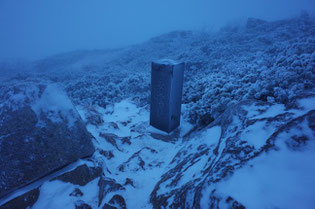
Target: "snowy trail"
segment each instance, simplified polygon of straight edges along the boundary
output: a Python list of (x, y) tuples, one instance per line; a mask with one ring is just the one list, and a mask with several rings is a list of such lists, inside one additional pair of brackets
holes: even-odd
[[(129, 208), (153, 208), (149, 201), (151, 192), (163, 173), (167, 171), (170, 162), (178, 151), (185, 143), (182, 142), (181, 136), (188, 132), (193, 127), (186, 122), (182, 121), (182, 125), (180, 129), (180, 136), (172, 143), (156, 139), (151, 136), (152, 133), (162, 136), (169, 137), (149, 126), (149, 112), (144, 108), (139, 108), (127, 100), (111, 105), (104, 109), (98, 107), (94, 110), (99, 113), (104, 123), (98, 126), (89, 124), (87, 128), (96, 139), (94, 145), (98, 151), (94, 156), (96, 160), (105, 164), (104, 171), (107, 176), (114, 179), (122, 185), (125, 185), (127, 179), (131, 180), (130, 184), (125, 186), (124, 197)], [(101, 133), (112, 134), (129, 140), (129, 143), (120, 143), (116, 141), (119, 149), (99, 135)], [(113, 157), (109, 159), (100, 154), (101, 149), (112, 153)], [(79, 112), (83, 120), (87, 120), (87, 114), (84, 109), (79, 107)]]
[(168, 134), (155, 129), (149, 125), (149, 112), (145, 107), (139, 108), (127, 99), (112, 105), (108, 105), (105, 109), (98, 106), (88, 107), (76, 106), (77, 109), (84, 122), (86, 122), (88, 131), (96, 138), (93, 141), (96, 151), (91, 158), (75, 162), (62, 169), (18, 190), (6, 197), (0, 200), (0, 205), (4, 204), (9, 201), (35, 189), (39, 188), (40, 192), (38, 199), (32, 208), (73, 208), (78, 201), (78, 198), (70, 195), (77, 188), (84, 193), (79, 199), (90, 205), (93, 208), (101, 208), (104, 203), (108, 202), (113, 195), (111, 192), (105, 195), (101, 205), (99, 205), (99, 187), (98, 182), (99, 178), (93, 180), (83, 186), (76, 185), (71, 183), (55, 180), (54, 178), (74, 170), (80, 166), (85, 164), (91, 167), (101, 167), (106, 178), (114, 179), (119, 184), (125, 188), (121, 191), (115, 191), (115, 194), (119, 194), (124, 197), (128, 208), (152, 208), (150, 201), (150, 195), (162, 175), (168, 171), (170, 162), (176, 154), (187, 142), (183, 141), (182, 137), (191, 130), (193, 126), (182, 120), (181, 127), (172, 133)]

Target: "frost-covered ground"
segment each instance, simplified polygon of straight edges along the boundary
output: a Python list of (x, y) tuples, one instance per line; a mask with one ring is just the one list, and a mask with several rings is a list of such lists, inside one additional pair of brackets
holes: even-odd
[[(124, 209), (124, 204), (129, 208), (304, 208), (314, 208), (315, 180), (315, 141), (314, 117), (315, 103), (314, 91), (315, 81), (315, 21), (304, 15), (298, 18), (273, 22), (250, 19), (245, 26), (227, 27), (218, 32), (194, 31), (177, 31), (154, 38), (143, 44), (115, 50), (80, 51), (58, 55), (31, 64), (27, 67), (36, 70), (15, 75), (11, 80), (0, 85), (0, 90), (13, 83), (46, 81), (61, 84), (77, 109), (88, 130), (94, 137), (93, 141), (96, 151), (93, 156), (51, 177), (51, 181), (43, 180), (34, 185), (15, 192), (18, 194), (38, 188), (35, 192), (39, 192), (38, 199), (32, 208), (109, 208), (113, 206)], [(168, 58), (186, 62), (181, 128), (170, 135), (166, 135), (149, 126), (150, 62), (162, 58)], [(58, 179), (57, 175), (70, 173), (76, 180), (70, 180), (64, 176)], [(85, 173), (90, 180), (76, 182), (79, 174), (79, 179), (84, 179)], [(88, 165), (79, 172), (74, 169), (81, 165)], [(6, 201), (18, 195), (13, 195), (8, 198), (0, 200), (0, 205)]]
[[(313, 162), (315, 158), (315, 141), (314, 118), (315, 97), (311, 96), (299, 100), (295, 108), (286, 109), (284, 105), (248, 101), (230, 109), (213, 124), (200, 130), (196, 130), (189, 135), (183, 136), (193, 128), (189, 123), (183, 121), (180, 129), (170, 135), (158, 131), (149, 126), (148, 121), (149, 113), (145, 107), (138, 107), (130, 101), (124, 100), (104, 108), (95, 105), (93, 109), (87, 109), (81, 106), (76, 106), (86, 125), (95, 138), (93, 141), (96, 151), (90, 160), (82, 160), (59, 174), (73, 170), (79, 165), (100, 166), (108, 179), (114, 179), (117, 184), (122, 185), (123, 189), (108, 191), (99, 204), (99, 178), (94, 179), (83, 186), (58, 180), (49, 181), (43, 180), (28, 188), (22, 189), (22, 193), (41, 185), (38, 199), (32, 208), (74, 208), (75, 205), (86, 204), (93, 208), (100, 208), (115, 195), (123, 197), (128, 208), (211, 208), (215, 207), (224, 208), (235, 208), (239, 207), (254, 208), (313, 208), (315, 189), (315, 167)], [(83, 195), (73, 195), (77, 188)]]
[[(182, 125), (180, 129), (171, 136), (169, 136), (149, 126), (148, 122), (149, 112), (144, 108), (140, 108), (133, 104), (127, 99), (106, 108), (95, 106), (93, 110), (88, 109), (78, 106), (77, 108), (82, 118), (87, 124), (88, 131), (95, 137), (94, 144), (96, 151), (92, 158), (92, 162), (82, 160), (70, 169), (64, 170), (63, 173), (68, 172), (83, 164), (101, 166), (106, 177), (113, 179), (119, 184), (124, 185), (124, 189), (118, 193), (125, 199), (128, 208), (152, 208), (150, 201), (150, 194), (163, 173), (167, 171), (169, 163), (182, 145), (181, 135), (186, 133), (193, 127), (188, 123), (182, 120)], [(94, 208), (99, 208), (99, 203), (98, 199), (99, 191), (99, 187), (98, 183), (99, 179), (95, 179), (84, 186), (79, 186), (68, 182), (56, 181), (50, 181), (46, 180), (24, 189), (11, 197), (5, 200), (6, 201), (34, 188), (40, 185), (40, 194), (37, 201), (32, 208), (73, 208), (80, 200)], [(70, 195), (77, 187), (84, 195), (78, 197)], [(109, 192), (104, 198), (103, 203), (108, 202), (113, 195)], [(160, 139), (164, 137), (166, 141), (170, 137), (172, 142), (166, 142)]]
[[(151, 62), (158, 59), (167, 58), (185, 62), (186, 64), (183, 102), (188, 105), (185, 115), (191, 123), (208, 124), (229, 106), (245, 99), (257, 99), (263, 101), (273, 101), (284, 104), (289, 104), (294, 97), (306, 91), (314, 90), (315, 70), (315, 20), (310, 18), (306, 13), (300, 17), (272, 22), (267, 22), (250, 18), (245, 25), (237, 26), (230, 26), (223, 28), (218, 32), (198, 31), (176, 31), (156, 37), (142, 44), (114, 50), (80, 51), (58, 55), (34, 62), (29, 68), (35, 69), (40, 74), (37, 78), (50, 80), (54, 82), (58, 82), (65, 86), (69, 95), (76, 104), (86, 105), (97, 104), (104, 107), (109, 104), (130, 98), (138, 105), (143, 106), (149, 104), (150, 86), (150, 74)], [(22, 79), (29, 77), (28, 73), (21, 74), (15, 78)]]
[[(312, 208), (315, 196), (315, 167), (313, 162), (315, 158), (315, 136), (310, 123), (314, 123), (314, 113), (315, 97), (299, 100), (298, 108), (286, 109), (284, 105), (273, 104), (246, 103), (241, 106), (247, 113), (243, 116), (236, 112), (231, 114), (233, 119), (229, 125), (219, 122), (183, 138), (182, 134), (188, 132), (192, 127), (186, 121), (177, 134), (173, 134), (171, 142), (165, 142), (160, 139), (167, 139), (167, 135), (161, 133), (148, 126), (148, 111), (144, 108), (140, 108), (126, 100), (107, 107), (106, 110), (96, 105), (93, 111), (78, 107), (80, 115), (87, 123), (88, 130), (95, 136), (94, 144), (97, 150), (92, 158), (92, 162), (82, 160), (79, 164), (97, 165), (102, 167), (106, 177), (113, 179), (125, 188), (117, 193), (125, 199), (127, 208), (159, 208), (164, 206), (174, 208), (198, 208), (190, 199), (195, 197), (199, 187), (198, 182), (204, 182), (199, 198), (201, 208), (210, 208), (216, 205), (220, 208), (227, 208), (241, 206), (248, 208)], [(40, 188), (40, 194), (38, 200), (32, 208), (72, 208), (81, 201), (95, 209), (99, 207), (98, 197), (99, 193), (98, 178), (82, 186), (60, 181), (46, 181)], [(287, 122), (296, 120), (306, 114), (312, 114), (312, 118), (301, 121), (297, 127), (278, 133)], [(77, 187), (84, 195), (80, 196), (70, 195)], [(108, 202), (115, 192), (106, 194), (102, 203)], [(167, 196), (168, 202), (157, 202), (157, 197)], [(278, 139), (273, 142), (268, 141), (275, 133), (279, 134)], [(249, 121), (248, 127), (243, 127), (241, 120)], [(212, 171), (206, 171), (214, 164), (219, 165)], [(269, 152), (266, 147), (268, 143), (274, 144)], [(179, 199), (178, 195), (189, 195), (183, 199)], [(186, 185), (193, 191), (187, 193)], [(230, 129), (236, 130), (234, 134)]]
[(315, 135), (314, 122), (315, 96), (299, 100), (297, 108), (287, 109), (281, 105), (273, 105), (266, 103), (244, 102), (232, 107), (212, 124), (195, 135), (189, 138), (189, 142), (184, 145), (172, 161), (170, 170), (164, 174), (151, 195), (151, 200), (154, 205), (159, 205), (169, 208), (290, 208), (314, 208), (315, 166), (313, 162), (315, 158)]
[[(112, 106), (107, 107), (106, 109), (98, 108), (97, 112), (99, 112), (104, 123), (98, 126), (88, 124), (88, 130), (96, 137), (95, 146), (99, 150), (95, 155), (95, 159), (106, 166), (106, 176), (113, 178), (120, 184), (125, 184), (127, 179), (131, 180), (127, 186), (123, 195), (129, 208), (150, 208), (150, 194), (159, 178), (166, 170), (167, 166), (178, 150), (181, 145), (180, 140), (173, 143), (165, 142), (154, 138), (149, 134), (157, 132), (150, 129), (148, 122), (149, 114), (145, 108), (138, 108), (133, 104), (125, 100)], [(122, 138), (114, 138), (115, 141), (110, 141), (111, 136), (110, 133)], [(104, 157), (103, 152), (111, 153), (112, 157)], [(80, 112), (86, 117), (84, 110)]]

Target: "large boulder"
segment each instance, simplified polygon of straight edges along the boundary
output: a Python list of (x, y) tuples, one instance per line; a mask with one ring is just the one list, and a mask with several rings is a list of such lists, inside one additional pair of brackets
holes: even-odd
[(78, 159), (92, 155), (94, 152), (94, 147), (91, 141), (92, 137), (87, 130), (77, 111), (67, 96), (60, 87), (54, 84), (41, 84), (29, 82), (16, 84), (4, 85), (0, 85), (0, 197), (4, 196), (14, 190), (32, 182)]

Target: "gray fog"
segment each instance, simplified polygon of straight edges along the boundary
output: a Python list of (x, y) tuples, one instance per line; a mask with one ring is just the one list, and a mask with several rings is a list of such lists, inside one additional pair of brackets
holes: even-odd
[(81, 49), (98, 49), (119, 47), (142, 42), (156, 35), (175, 30), (200, 29), (215, 30), (226, 24), (238, 22), (250, 17), (261, 18), (267, 20), (276, 20), (298, 15), (303, 10), (307, 10), (313, 17), (315, 9), (315, 0), (189, 0), (135, 0), (129, 1), (121, 0), (7, 0), (0, 0), (0, 60), (16, 58), (32, 60), (41, 58), (58, 53)]

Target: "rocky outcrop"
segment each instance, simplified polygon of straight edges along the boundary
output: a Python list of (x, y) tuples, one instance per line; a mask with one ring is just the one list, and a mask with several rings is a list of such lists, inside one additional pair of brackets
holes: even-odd
[(83, 202), (82, 200), (78, 200), (75, 204), (75, 209), (91, 209), (93, 208), (89, 205)]
[(151, 162), (146, 160), (149, 159), (145, 156), (151, 156), (153, 159), (153, 156), (158, 154), (158, 152), (156, 150), (149, 147), (145, 147), (141, 149), (133, 154), (128, 160), (123, 163), (118, 167), (119, 171), (123, 172), (130, 171), (136, 171), (150, 169), (150, 167), (153, 167), (158, 166), (162, 164), (162, 162)]
[(126, 209), (126, 205), (125, 201), (123, 197), (119, 195), (114, 195), (109, 202), (111, 204), (115, 206), (120, 209)]
[(104, 204), (105, 205), (101, 208), (104, 209), (125, 209), (127, 208), (126, 205), (124, 198), (121, 196), (116, 194), (116, 195), (113, 196), (108, 203)]
[(80, 166), (69, 172), (63, 174), (57, 177), (52, 179), (51, 181), (58, 180), (71, 183), (75, 185), (84, 186), (96, 178), (100, 177), (102, 173), (103, 172), (101, 167), (89, 167), (85, 164), (84, 164)]
[(0, 206), (1, 209), (26, 209), (31, 207), (34, 205), (38, 198), (40, 193), (39, 190), (39, 188), (36, 188), (18, 197), (17, 197), (10, 201)]
[[(171, 168), (163, 175), (151, 194), (151, 202), (154, 208), (221, 208), (222, 205), (227, 205), (227, 208), (245, 208), (242, 203), (230, 196), (223, 196), (216, 191), (216, 184), (225, 180), (232, 176), (237, 170), (248, 164), (250, 160), (260, 157), (264, 153), (280, 150), (277, 144), (278, 140), (285, 144), (287, 150), (296, 151), (303, 151), (310, 141), (314, 140), (315, 132), (314, 123), (315, 111), (302, 105), (298, 101), (295, 109), (290, 109), (280, 105), (272, 105), (271, 103), (249, 100), (240, 103), (229, 108), (218, 118), (200, 133), (186, 139), (190, 141), (178, 152), (170, 164)], [(304, 104), (313, 104), (314, 98), (304, 100)]]
[(32, 182), (78, 159), (92, 155), (94, 152), (94, 147), (91, 141), (92, 137), (88, 132), (77, 111), (67, 96), (58, 86), (51, 84), (40, 84), (29, 82), (15, 84), (5, 85), (0, 86), (0, 166), (1, 170), (0, 175), (0, 197), (1, 197), (16, 189)]
[(105, 177), (106, 176), (101, 176), (98, 182), (99, 190), (99, 202), (98, 206), (100, 206), (101, 205), (103, 200), (109, 193), (118, 191), (125, 190), (125, 188), (119, 184), (113, 179)]
[(117, 150), (122, 151), (120, 147), (121, 147), (121, 144), (125, 144), (125, 143), (130, 145), (131, 143), (130, 138), (132, 137), (120, 137), (114, 134), (110, 133), (102, 133), (102, 132), (98, 135), (103, 138), (109, 143), (113, 145)]

